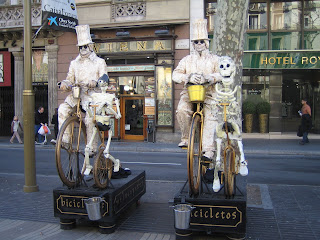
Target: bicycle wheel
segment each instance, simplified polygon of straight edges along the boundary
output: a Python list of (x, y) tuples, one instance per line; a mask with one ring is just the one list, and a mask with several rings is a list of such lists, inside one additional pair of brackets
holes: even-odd
[(100, 150), (95, 160), (93, 172), (94, 176), (95, 183), (98, 188), (103, 189), (107, 187), (112, 174), (113, 167), (113, 163), (110, 159), (106, 158), (105, 157), (103, 151), (105, 149), (100, 149)]
[[(63, 124), (60, 130), (57, 138), (55, 155), (56, 157), (56, 165), (59, 176), (62, 181), (66, 186), (71, 187), (75, 187), (77, 180), (82, 179), (85, 168), (85, 161), (84, 163), (85, 152), (84, 151), (86, 143), (86, 131), (85, 124), (82, 122), (80, 131), (79, 129), (80, 125), (79, 118), (75, 116), (71, 116)], [(79, 141), (79, 150), (77, 150), (78, 143)], [(68, 137), (66, 137), (68, 133)]]
[(192, 119), (192, 120), (189, 137), (188, 150), (187, 158), (188, 160), (188, 180), (191, 193), (195, 195), (199, 193), (199, 188), (201, 177), (201, 168), (200, 164), (202, 148), (202, 120), (200, 115), (196, 114)]
[(224, 180), (225, 188), (224, 186), (225, 191), (225, 195), (228, 197), (230, 197), (234, 195), (235, 187), (235, 152), (232, 148), (228, 148), (228, 146), (225, 151), (224, 158)]

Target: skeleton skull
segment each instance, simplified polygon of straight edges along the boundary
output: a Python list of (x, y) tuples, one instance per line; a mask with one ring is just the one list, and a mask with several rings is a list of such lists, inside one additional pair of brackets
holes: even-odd
[(225, 85), (229, 85), (233, 84), (233, 79), (235, 72), (235, 66), (234, 62), (230, 57), (226, 56), (222, 56), (219, 60), (219, 65), (220, 73), (223, 78), (222, 82), (224, 86)]

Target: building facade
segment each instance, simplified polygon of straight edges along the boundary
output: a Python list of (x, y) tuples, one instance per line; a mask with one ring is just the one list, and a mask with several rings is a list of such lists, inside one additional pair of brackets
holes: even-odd
[[(320, 5), (320, 1), (316, 0), (286, 1), (269, 0), (261, 1), (251, 0), (249, 5), (248, 22), (243, 63), (243, 79), (242, 92), (243, 100), (248, 100), (257, 101), (262, 99), (271, 103), (271, 112), (269, 116), (269, 132), (296, 132), (300, 123), (300, 117), (297, 112), (301, 107), (301, 99), (306, 97), (312, 109), (312, 116), (314, 128), (313, 132), (319, 132), (320, 128), (320, 110), (316, 103), (319, 101), (320, 81)], [(206, 12), (213, 32), (215, 13), (216, 1), (207, 1)]]

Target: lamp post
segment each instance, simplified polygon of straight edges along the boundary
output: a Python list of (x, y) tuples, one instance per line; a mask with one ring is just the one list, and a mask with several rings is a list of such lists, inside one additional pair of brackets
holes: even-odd
[(24, 192), (35, 192), (40, 190), (36, 182), (35, 152), (35, 139), (34, 128), (35, 122), (34, 118), (35, 100), (35, 95), (32, 86), (32, 47), (31, 36), (32, 32), (31, 21), (31, 0), (24, 0), (24, 79), (23, 102), (23, 112), (24, 132), (24, 136), (26, 140), (24, 143), (24, 162), (25, 184), (23, 188)]

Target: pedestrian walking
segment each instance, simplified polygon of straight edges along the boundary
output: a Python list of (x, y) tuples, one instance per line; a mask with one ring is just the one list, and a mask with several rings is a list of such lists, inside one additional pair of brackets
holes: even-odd
[(307, 103), (307, 99), (305, 98), (303, 98), (301, 102), (302, 103), (302, 107), (299, 113), (301, 117), (301, 124), (299, 127), (302, 134), (302, 141), (299, 142), (300, 145), (304, 145), (305, 143), (309, 143), (308, 134), (312, 127), (311, 110), (310, 106)]
[(23, 130), (22, 126), (21, 124), (19, 120), (18, 121), (18, 116), (14, 116), (13, 120), (11, 124), (11, 133), (13, 133), (13, 134), (10, 140), (10, 143), (13, 144), (13, 141), (15, 137), (16, 137), (19, 143), (22, 144), (23, 144), (23, 143), (18, 132), (19, 127), (20, 128), (22, 132)]
[(40, 106), (36, 112), (35, 115), (35, 126), (34, 131), (35, 129), (35, 139), (36, 143), (40, 142), (38, 143), (44, 142), (44, 136), (38, 133), (39, 129), (46, 124), (47, 121), (46, 121), (44, 113), (44, 107), (42, 106)]

